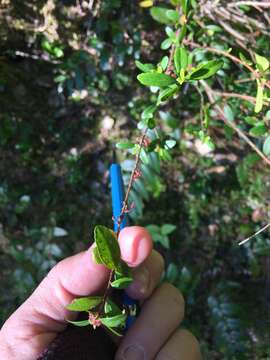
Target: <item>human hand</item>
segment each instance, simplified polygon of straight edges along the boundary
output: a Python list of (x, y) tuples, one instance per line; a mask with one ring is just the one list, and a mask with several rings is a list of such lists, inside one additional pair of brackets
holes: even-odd
[[(132, 298), (140, 300), (142, 304), (142, 309), (135, 323), (121, 340), (115, 356), (117, 360), (123, 359), (132, 360), (170, 359), (197, 360), (201, 359), (198, 342), (190, 332), (179, 327), (184, 315), (184, 301), (182, 296), (176, 288), (167, 283), (157, 286), (163, 270), (164, 264), (161, 255), (152, 249), (152, 241), (150, 236), (144, 228), (135, 226), (123, 229), (119, 236), (119, 241), (122, 259), (134, 268), (134, 281), (126, 291)], [(10, 317), (3, 326), (0, 332), (0, 359), (13, 360), (36, 360), (60, 333), (64, 331), (67, 326), (66, 319), (74, 320), (74, 313), (66, 309), (66, 305), (70, 303), (76, 297), (102, 293), (108, 281), (109, 271), (102, 265), (95, 264), (92, 259), (91, 248), (89, 250), (68, 258), (58, 263), (49, 273), (33, 293)], [(88, 359), (101, 359), (95, 350)], [(91, 337), (90, 341), (97, 341), (88, 328)], [(107, 336), (104, 331), (101, 336)]]

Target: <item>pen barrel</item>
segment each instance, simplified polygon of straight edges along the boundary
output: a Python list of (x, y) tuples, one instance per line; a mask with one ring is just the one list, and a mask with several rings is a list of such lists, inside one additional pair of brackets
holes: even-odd
[[(122, 175), (121, 168), (119, 164), (112, 164), (110, 168), (111, 187), (112, 201), (113, 216), (114, 226), (114, 231), (117, 232), (118, 230), (118, 220), (121, 214), (124, 198), (124, 187)], [(123, 304), (128, 310), (128, 314), (126, 324), (126, 331), (133, 324), (136, 319), (138, 308), (138, 304), (135, 300), (130, 298), (124, 291), (123, 294), (123, 299), (122, 297)], [(127, 226), (127, 217), (125, 213), (122, 220), (120, 223), (120, 230)]]

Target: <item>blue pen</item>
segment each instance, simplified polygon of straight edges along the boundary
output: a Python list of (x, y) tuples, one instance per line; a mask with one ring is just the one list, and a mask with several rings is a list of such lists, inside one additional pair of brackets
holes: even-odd
[[(114, 231), (118, 231), (118, 225), (117, 220), (120, 216), (124, 199), (124, 189), (122, 176), (121, 172), (121, 168), (119, 164), (112, 164), (110, 168), (111, 188), (112, 200), (112, 204), (114, 224)], [(123, 303), (129, 310), (126, 323), (126, 331), (133, 324), (136, 318), (138, 307), (137, 301), (132, 299), (123, 291)], [(121, 221), (120, 229), (123, 229), (127, 224), (127, 219), (125, 214), (122, 223)]]

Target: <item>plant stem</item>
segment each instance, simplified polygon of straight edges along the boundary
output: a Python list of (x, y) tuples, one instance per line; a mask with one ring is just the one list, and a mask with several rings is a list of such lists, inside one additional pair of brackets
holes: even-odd
[[(193, 48), (201, 48), (206, 50), (207, 51), (221, 55), (225, 56), (225, 57), (229, 58), (234, 62), (243, 66), (246, 68), (253, 74), (255, 79), (259, 79), (260, 77), (260, 73), (256, 70), (254, 69), (248, 64), (237, 57), (225, 51), (199, 44), (196, 43), (189, 40), (183, 40), (184, 44), (189, 46)], [(270, 82), (266, 80), (265, 85), (266, 86), (270, 89)]]
[(224, 123), (235, 131), (238, 135), (241, 138), (256, 152), (265, 163), (270, 166), (270, 159), (269, 159), (263, 154), (261, 150), (259, 150), (255, 144), (245, 135), (243, 131), (236, 126), (234, 122), (227, 120), (226, 116), (225, 116), (224, 112), (220, 106), (216, 104), (215, 93), (211, 88), (204, 80), (200, 80), (200, 82), (204, 89), (208, 97), (209, 101), (214, 107), (220, 116), (220, 117), (224, 122)]
[(127, 189), (123, 203), (121, 211), (119, 218), (118, 224), (118, 228), (116, 233), (117, 237), (118, 238), (120, 231), (120, 227), (123, 220), (124, 216), (125, 213), (128, 208), (128, 200), (134, 179), (134, 175), (135, 173), (138, 169), (140, 160), (140, 156), (143, 145), (148, 129), (149, 128), (146, 128), (143, 133), (141, 139), (140, 137), (139, 145), (139, 149), (136, 155), (134, 168), (133, 168), (129, 181)]

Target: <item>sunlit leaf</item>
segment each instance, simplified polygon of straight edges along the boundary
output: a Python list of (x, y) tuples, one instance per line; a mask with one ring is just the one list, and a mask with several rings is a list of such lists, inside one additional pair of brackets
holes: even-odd
[(94, 308), (99, 304), (101, 303), (102, 299), (102, 297), (98, 296), (95, 296), (91, 297), (85, 297), (74, 299), (70, 304), (66, 306), (67, 309), (73, 311), (87, 311)]
[(155, 20), (159, 22), (165, 24), (169, 24), (173, 22), (167, 17), (167, 11), (169, 10), (168, 8), (158, 7), (153, 7), (150, 9), (150, 13), (154, 20)]
[(263, 147), (263, 151), (265, 155), (269, 156), (270, 154), (270, 136), (267, 136), (267, 137), (264, 142)]
[(189, 74), (189, 79), (192, 80), (197, 80), (206, 79), (214, 75), (219, 70), (223, 67), (223, 61), (221, 60), (212, 60), (205, 64), (203, 64), (199, 66), (193, 71)]
[(172, 44), (172, 39), (170, 38), (166, 38), (161, 44), (161, 49), (163, 50), (167, 50)]
[(132, 149), (134, 146), (135, 145), (131, 142), (127, 141), (125, 142), (121, 142), (116, 144), (116, 147), (120, 149)]
[(100, 318), (101, 323), (105, 326), (108, 327), (112, 328), (117, 327), (124, 327), (126, 321), (127, 315), (122, 313), (121, 314), (110, 317), (106, 317)]
[(144, 72), (148, 72), (155, 69), (154, 65), (149, 63), (144, 64), (137, 60), (136, 59), (135, 63), (137, 67), (138, 68), (142, 71)]
[(174, 63), (176, 71), (179, 75), (181, 69), (186, 69), (186, 68), (188, 64), (188, 55), (185, 48), (183, 47), (178, 47), (175, 52), (174, 55)]
[(175, 10), (167, 10), (166, 13), (167, 18), (173, 22), (173, 23), (177, 23), (178, 22), (180, 17), (178, 12)]
[(255, 113), (259, 113), (262, 110), (263, 106), (263, 87), (259, 80), (257, 80), (257, 92), (256, 99), (255, 110), (254, 108)]
[(258, 123), (255, 127), (254, 127), (250, 129), (249, 133), (254, 136), (261, 136), (266, 134), (267, 130), (267, 129), (263, 122)]
[(171, 77), (168, 75), (161, 73), (144, 73), (138, 75), (137, 78), (142, 84), (148, 86), (165, 87), (171, 85), (175, 83), (175, 79)]
[(97, 247), (94, 247), (92, 251), (92, 254), (94, 262), (98, 264), (103, 264), (102, 260), (101, 259), (99, 254), (98, 249)]
[(147, 119), (152, 118), (154, 113), (155, 112), (157, 108), (156, 105), (151, 105), (149, 106), (143, 111), (141, 116), (143, 120), (144, 118), (144, 120)]
[(111, 284), (112, 287), (120, 289), (124, 289), (126, 288), (132, 283), (133, 279), (128, 277), (124, 277), (113, 281)]
[(139, 4), (140, 7), (144, 8), (148, 8), (153, 6), (153, 1), (151, 0), (143, 0), (145, 1), (141, 1)]
[(158, 98), (158, 104), (168, 99), (174, 95), (177, 91), (180, 88), (176, 85), (173, 85), (168, 88), (161, 91), (160, 92)]
[(113, 270), (116, 270), (119, 264), (120, 260), (120, 250), (118, 242), (116, 237), (113, 231), (106, 227), (101, 225), (97, 225), (94, 230), (94, 235), (95, 241), (98, 251), (100, 258), (105, 266)]
[(264, 57), (255, 53), (255, 57), (257, 66), (260, 71), (265, 71), (269, 69), (270, 64), (267, 58)]

